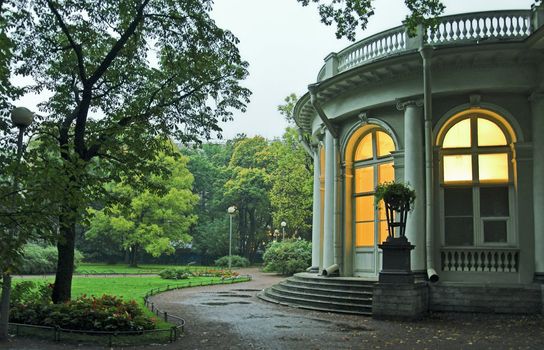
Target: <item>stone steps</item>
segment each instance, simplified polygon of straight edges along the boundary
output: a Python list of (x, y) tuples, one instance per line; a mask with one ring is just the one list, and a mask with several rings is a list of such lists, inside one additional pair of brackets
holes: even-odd
[(363, 281), (359, 279), (347, 278), (326, 278), (319, 276), (306, 273), (301, 273), (262, 291), (257, 296), (263, 300), (289, 306), (321, 311), (342, 313), (364, 315), (371, 315), (372, 311), (372, 294), (373, 282)]

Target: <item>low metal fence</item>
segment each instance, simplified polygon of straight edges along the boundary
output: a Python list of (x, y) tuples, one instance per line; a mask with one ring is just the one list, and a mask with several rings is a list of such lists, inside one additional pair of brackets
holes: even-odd
[(66, 328), (14, 323), (9, 323), (9, 333), (18, 336), (35, 336), (59, 342), (61, 341), (73, 341), (82, 343), (89, 342), (109, 346), (126, 346), (150, 343), (164, 343), (176, 341), (184, 330), (185, 323), (185, 319), (171, 314), (158, 308), (148, 299), (152, 296), (163, 292), (185, 288), (236, 283), (249, 281), (252, 277), (249, 275), (243, 275), (230, 278), (225, 278), (215, 281), (187, 282), (189, 283), (168, 285), (163, 288), (154, 288), (148, 291), (144, 297), (144, 304), (148, 310), (166, 322), (173, 325), (168, 328), (162, 328), (150, 330), (132, 331), (98, 331), (66, 329)]

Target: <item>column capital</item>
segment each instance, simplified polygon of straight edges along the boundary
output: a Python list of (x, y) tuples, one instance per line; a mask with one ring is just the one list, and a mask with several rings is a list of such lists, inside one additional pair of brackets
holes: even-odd
[(397, 110), (402, 111), (411, 106), (416, 107), (422, 107), (423, 105), (423, 100), (419, 99), (414, 99), (412, 100), (397, 100), (396, 104)]
[(534, 151), (533, 148), (533, 144), (530, 142), (516, 142), (513, 147), (515, 152), (515, 161), (519, 162), (522, 161), (532, 161), (533, 159), (533, 155)]
[(544, 99), (544, 90), (536, 90), (532, 92), (528, 99), (531, 102), (535, 102), (540, 101)]

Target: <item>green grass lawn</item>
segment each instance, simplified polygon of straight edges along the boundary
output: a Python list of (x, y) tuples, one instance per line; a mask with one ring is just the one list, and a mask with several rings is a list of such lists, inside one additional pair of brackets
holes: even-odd
[[(145, 307), (143, 298), (150, 290), (159, 288), (162, 290), (168, 288), (197, 286), (203, 284), (211, 284), (222, 281), (220, 277), (194, 277), (183, 280), (170, 280), (162, 279), (157, 276), (140, 276), (86, 277), (74, 276), (72, 283), (72, 298), (76, 298), (84, 294), (88, 296), (93, 295), (99, 297), (104, 294), (115, 295), (121, 297), (125, 300), (135, 300), (149, 316), (154, 315)], [(130, 345), (154, 343), (164, 343), (168, 341), (172, 324), (165, 322), (161, 317), (157, 317), (157, 329), (165, 331), (147, 333), (138, 337), (130, 336), (121, 336), (115, 337), (114, 345)], [(108, 342), (108, 337), (98, 337), (81, 334), (63, 335), (63, 336), (63, 341), (74, 342), (87, 342), (105, 344)], [(42, 331), (34, 329), (23, 329), (19, 335), (24, 336), (26, 335), (50, 338), (50, 331)], [(53, 282), (53, 276), (43, 277), (33, 276), (29, 278), (35, 281)], [(15, 284), (28, 278), (16, 278), (13, 280)]]
[(114, 264), (116, 265), (101, 263), (80, 263), (75, 272), (77, 274), (157, 274), (163, 269), (176, 267), (188, 269), (192, 271), (198, 271), (215, 269), (219, 269), (221, 268), (211, 266), (181, 265), (169, 265), (147, 264), (142, 264), (137, 267), (130, 267), (126, 264)]

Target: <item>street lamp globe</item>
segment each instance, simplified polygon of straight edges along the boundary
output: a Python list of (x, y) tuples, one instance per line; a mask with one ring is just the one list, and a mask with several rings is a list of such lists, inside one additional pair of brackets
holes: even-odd
[(11, 118), (13, 125), (19, 128), (23, 129), (29, 126), (32, 122), (34, 117), (34, 113), (28, 109), (24, 107), (17, 107), (12, 110), (11, 114)]
[(280, 225), (281, 225), (281, 227), (285, 228), (287, 225), (288, 224), (284, 221), (282, 221)]
[(228, 211), (229, 214), (232, 215), (236, 212), (237, 209), (236, 206), (230, 206), (227, 211)]

